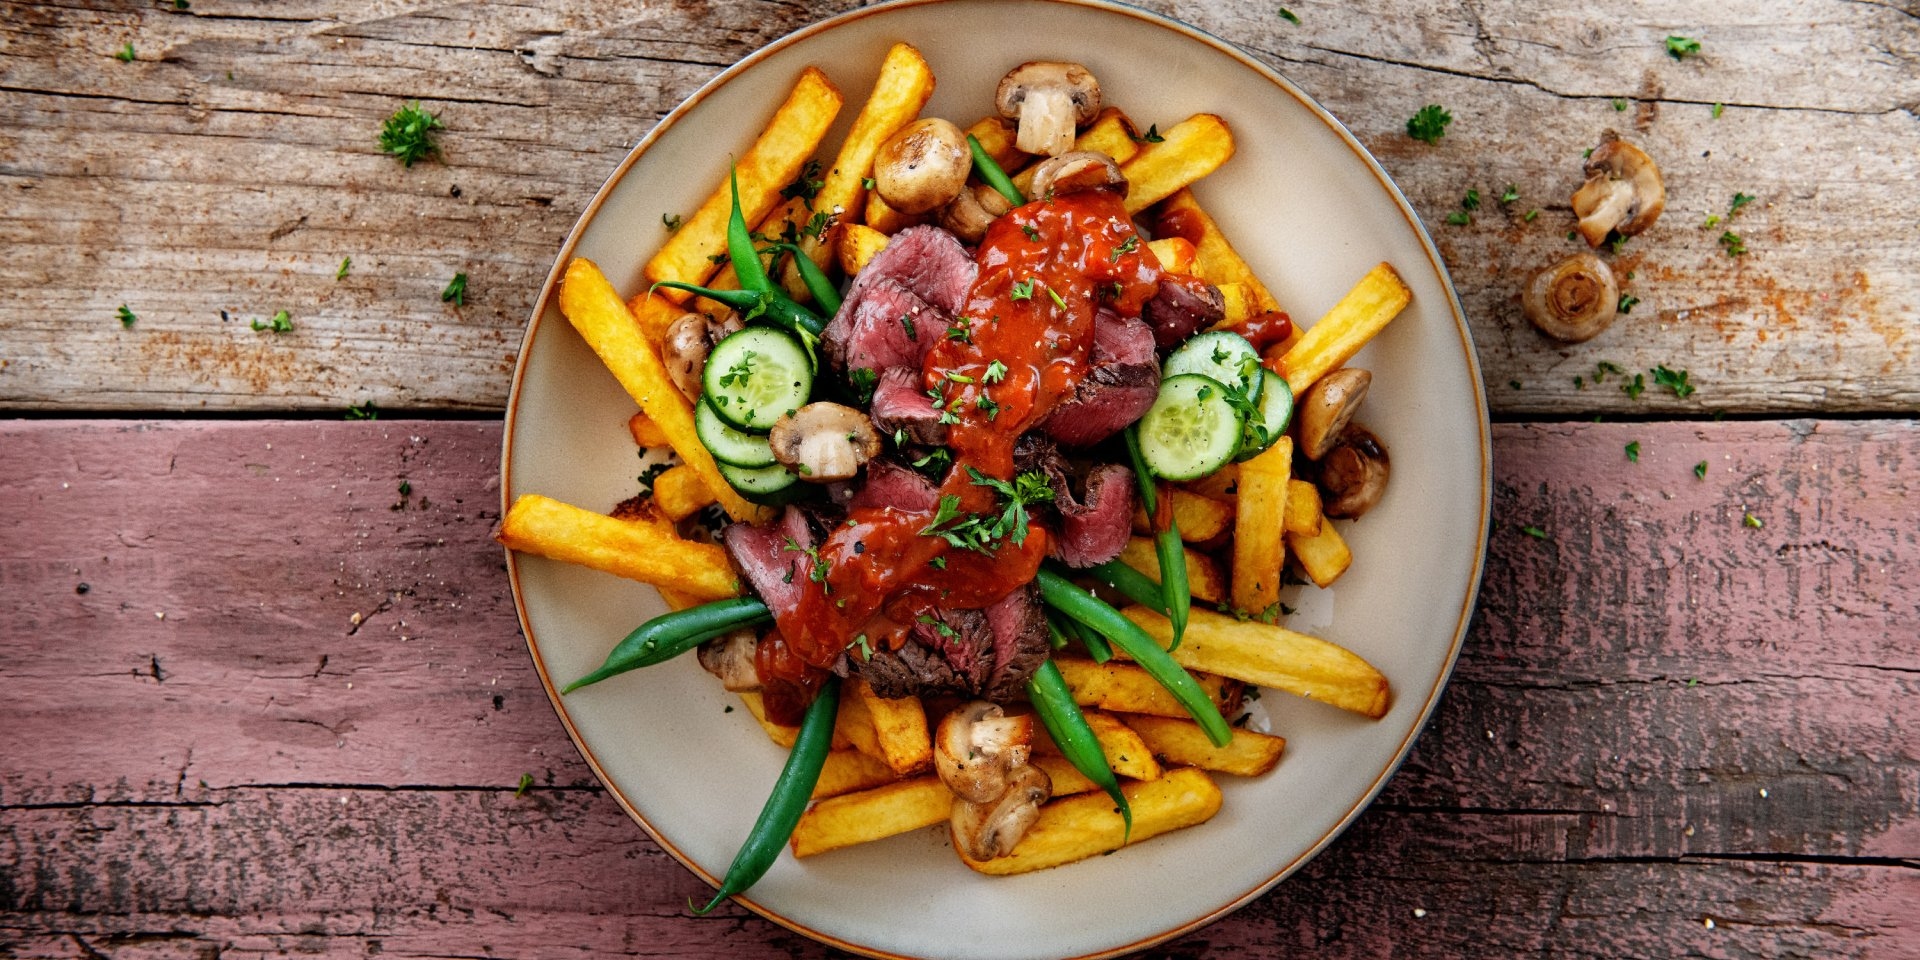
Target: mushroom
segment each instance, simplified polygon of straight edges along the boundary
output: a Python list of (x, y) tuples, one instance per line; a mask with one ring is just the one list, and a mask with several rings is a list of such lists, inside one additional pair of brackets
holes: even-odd
[(1326, 516), (1345, 519), (1358, 518), (1378, 503), (1384, 493), (1389, 477), (1389, 457), (1376, 436), (1362, 426), (1352, 424), (1342, 434), (1339, 442), (1321, 461), (1319, 483), (1324, 494), (1323, 510)]
[(1362, 369), (1344, 368), (1323, 376), (1302, 396), (1297, 412), (1300, 450), (1310, 460), (1319, 461), (1335, 446), (1352, 416), (1366, 396), (1371, 382), (1371, 372)]
[(1118, 163), (1109, 154), (1093, 151), (1072, 151), (1043, 161), (1036, 165), (1030, 185), (1030, 194), (1037, 198), (1060, 195), (1092, 189), (1108, 189), (1116, 191), (1122, 199), (1128, 194), (1129, 184)]
[(1033, 720), (1031, 715), (1007, 716), (999, 705), (985, 701), (972, 701), (948, 713), (938, 725), (934, 740), (934, 766), (944, 784), (961, 800), (984, 804), (992, 802), (1006, 793), (1017, 771), (1027, 765), (1031, 747)]
[(960, 192), (957, 197), (943, 208), (940, 215), (940, 225), (968, 244), (976, 244), (982, 240), (990, 223), (1013, 208), (1008, 200), (996, 190), (986, 185), (975, 185)]
[(722, 681), (724, 689), (731, 692), (747, 692), (762, 689), (755, 661), (758, 644), (758, 634), (752, 629), (738, 629), (704, 642), (697, 648), (697, 658), (701, 667)]
[(1016, 148), (1026, 153), (1059, 156), (1072, 148), (1076, 127), (1090, 123), (1101, 109), (1101, 96), (1098, 82), (1084, 66), (1074, 63), (1030, 61), (1013, 69), (1002, 78), (996, 92), (996, 106), (1001, 117), (1017, 119)]
[(702, 375), (711, 344), (708, 334), (708, 321), (698, 313), (685, 313), (668, 326), (663, 343), (663, 361), (669, 375), (677, 387), (691, 400), (699, 400), (702, 388)]
[(1576, 227), (1592, 248), (1600, 246), (1611, 231), (1628, 237), (1648, 229), (1663, 212), (1665, 199), (1663, 180), (1653, 160), (1640, 149), (1620, 139), (1609, 129), (1587, 159), (1584, 168), (1588, 178), (1572, 197), (1572, 207), (1579, 220)]
[(836, 403), (821, 401), (808, 404), (779, 418), (771, 428), (768, 439), (776, 461), (792, 469), (804, 480), (816, 483), (829, 483), (853, 478), (865, 462), (881, 452), (881, 440), (867, 415), (856, 409)]
[(1041, 805), (1050, 797), (1052, 785), (1048, 774), (1034, 766), (1022, 764), (1012, 774), (1008, 788), (997, 799), (986, 802), (976, 802), (960, 799), (954, 801), (950, 817), (950, 835), (955, 847), (966, 857), (975, 861), (984, 861), (1009, 854), (1037, 820)]
[(917, 214), (934, 210), (952, 201), (964, 188), (972, 166), (971, 153), (963, 132), (951, 122), (938, 118), (923, 118), (902, 128), (880, 145), (873, 163), (874, 188), (888, 205), (902, 213)]
[(1541, 270), (1529, 281), (1522, 294), (1523, 311), (1530, 322), (1548, 336), (1567, 342), (1583, 342), (1597, 336), (1613, 322), (1619, 305), (1619, 288), (1611, 268), (1593, 253), (1581, 252), (1569, 256)]

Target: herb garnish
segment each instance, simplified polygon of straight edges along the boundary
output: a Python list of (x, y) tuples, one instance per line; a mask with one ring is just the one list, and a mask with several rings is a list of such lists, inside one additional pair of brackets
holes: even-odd
[(1430, 144), (1436, 144), (1446, 134), (1446, 128), (1452, 121), (1452, 115), (1441, 106), (1436, 104), (1425, 105), (1407, 121), (1406, 128), (1408, 135), (1414, 139), (1423, 141)]
[(1729, 231), (1724, 231), (1717, 240), (1726, 250), (1728, 256), (1735, 257), (1745, 254), (1747, 250), (1743, 238)]
[(1622, 294), (1619, 299), (1617, 306), (1617, 312), (1623, 314), (1627, 314), (1631, 312), (1632, 308), (1640, 302), (1640, 299), (1629, 294)]
[(1702, 460), (1694, 467), (1693, 472), (1697, 479), (1704, 479), (1708, 471), (1708, 461)]
[(669, 232), (674, 232), (681, 228), (684, 222), (684, 218), (678, 214), (662, 214), (661, 218), (661, 222), (664, 228)]
[(1665, 38), (1665, 45), (1668, 53), (1676, 60), (1682, 60), (1688, 56), (1700, 54), (1701, 44), (1696, 40), (1681, 36), (1670, 35)]
[(116, 315), (124, 328), (131, 328), (138, 318), (129, 308), (127, 304), (122, 304), (117, 310)]
[(438, 153), (438, 147), (432, 137), (432, 132), (444, 126), (435, 115), (422, 109), (417, 100), (405, 104), (385, 121), (379, 139), (379, 148), (400, 160), (408, 168), (416, 161), (425, 159)]
[(1292, 11), (1284, 7), (1279, 7), (1278, 12), (1279, 16), (1287, 21), (1296, 25), (1300, 25), (1300, 18)]
[(1635, 463), (1639, 462), (1640, 444), (1638, 440), (1627, 443), (1624, 449), (1628, 460)]
[(1635, 374), (1630, 382), (1623, 383), (1621, 389), (1632, 399), (1637, 400), (1644, 390), (1644, 377), (1640, 374)]
[(1764, 522), (1759, 518), (1750, 512), (1743, 512), (1743, 525), (1750, 528), (1756, 529), (1760, 529), (1764, 527)]
[(1536, 539), (1544, 540), (1549, 539), (1549, 535), (1541, 528), (1536, 526), (1527, 525), (1522, 527), (1522, 531), (1527, 535)]
[(362, 404), (355, 406), (350, 405), (345, 419), (352, 420), (373, 420), (378, 419), (378, 411), (372, 401), (367, 401)]
[(136, 53), (133, 45), (129, 40), (122, 48), (114, 54), (115, 58), (121, 61), (130, 63), (136, 59)]
[(352, 261), (350, 255), (343, 258), (336, 272), (335, 278), (337, 282), (347, 277), (352, 267)]
[(1031, 300), (1035, 281), (1032, 278), (1024, 281), (1013, 283), (1009, 299), (1016, 300)]
[(281, 333), (292, 332), (294, 328), (288, 311), (280, 310), (269, 320), (261, 320), (257, 319), (250, 321), (250, 328), (255, 331), (269, 330), (275, 333)]
[(1478, 190), (1473, 188), (1469, 188), (1464, 195), (1461, 205), (1465, 210), (1473, 210), (1479, 207), (1481, 200)]
[(518, 797), (522, 796), (534, 785), (534, 779), (530, 773), (523, 773), (520, 778), (513, 796)]
[(1046, 288), (1049, 296), (1059, 309), (1067, 309), (1067, 304), (1058, 292), (1050, 286)]
[(822, 163), (816, 159), (810, 159), (804, 164), (803, 169), (795, 180), (780, 190), (780, 197), (787, 199), (801, 198), (809, 210), (813, 209), (812, 202), (824, 184), (824, 180), (820, 178)]
[(1660, 364), (1651, 371), (1656, 385), (1670, 388), (1677, 398), (1685, 399), (1695, 391), (1695, 387), (1688, 382), (1688, 371), (1684, 370), (1675, 371)]
[(1152, 124), (1147, 133), (1137, 137), (1129, 134), (1130, 138), (1136, 142), (1155, 143), (1155, 144), (1164, 142), (1164, 136), (1160, 135), (1157, 130), (1157, 124)]
[(441, 301), (446, 302), (452, 302), (456, 307), (463, 306), (469, 276), (463, 271), (455, 274), (441, 294)]
[(1139, 236), (1135, 234), (1129, 236), (1120, 244), (1113, 249), (1110, 255), (1110, 262), (1117, 263), (1121, 256), (1135, 251), (1139, 245)]
[(1500, 196), (1498, 201), (1502, 204), (1510, 204), (1518, 200), (1520, 196), (1516, 185), (1510, 184)]
[(999, 359), (992, 359), (989, 363), (982, 377), (984, 383), (991, 384), (1001, 382), (1010, 370)]
[(1029, 241), (1038, 241), (1039, 237), (1039, 232), (1036, 227), (1030, 224), (1021, 224), (1020, 229)]

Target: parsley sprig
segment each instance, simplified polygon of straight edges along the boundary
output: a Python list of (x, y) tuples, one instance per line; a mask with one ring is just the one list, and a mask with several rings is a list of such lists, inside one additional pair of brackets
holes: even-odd
[(1024, 544), (1031, 521), (1027, 506), (1054, 500), (1054, 490), (1043, 471), (1030, 471), (1016, 475), (1010, 482), (987, 476), (969, 466), (968, 471), (974, 484), (992, 489), (1005, 500), (998, 514), (967, 514), (960, 511), (958, 494), (942, 496), (931, 523), (919, 531), (921, 535), (939, 537), (955, 548), (993, 555), (1003, 539), (1017, 546)]
[(379, 145), (382, 150), (400, 160), (405, 166), (410, 167), (417, 161), (436, 155), (439, 149), (432, 137), (432, 132), (445, 127), (433, 113), (423, 109), (417, 100), (405, 104), (385, 121), (379, 137)]
[(1406, 128), (1408, 135), (1414, 139), (1435, 145), (1446, 134), (1446, 128), (1453, 120), (1451, 115), (1442, 105), (1430, 104), (1421, 108), (1407, 121)]

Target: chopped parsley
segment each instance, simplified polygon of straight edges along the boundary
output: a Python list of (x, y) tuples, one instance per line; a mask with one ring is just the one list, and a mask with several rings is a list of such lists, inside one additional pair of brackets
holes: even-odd
[(972, 330), (966, 318), (959, 318), (962, 322), (949, 326), (947, 333), (947, 339), (958, 342), (967, 343), (972, 343)]
[(975, 408), (985, 414), (989, 421), (996, 420), (1001, 408), (999, 404), (984, 394), (975, 399)]
[(993, 359), (989, 363), (982, 377), (983, 381), (988, 384), (998, 383), (1004, 380), (1009, 370), (999, 359)]
[(904, 314), (899, 318), (904, 331), (909, 339), (917, 342), (917, 329), (913, 321), (911, 314)]
[(349, 274), (352, 267), (352, 261), (350, 255), (343, 258), (336, 272), (335, 279), (338, 281), (346, 278)]
[(350, 405), (347, 411), (346, 420), (373, 420), (378, 419), (378, 411), (372, 401), (367, 401), (359, 405)]
[(801, 198), (809, 210), (813, 209), (812, 202), (824, 184), (824, 180), (820, 178), (822, 165), (818, 159), (810, 159), (805, 163), (801, 172), (795, 180), (780, 190), (780, 197), (787, 199)]
[(515, 797), (523, 796), (534, 784), (534, 779), (530, 773), (523, 773), (520, 778), (517, 787), (514, 792)]
[(288, 311), (280, 310), (268, 320), (255, 319), (250, 322), (251, 329), (255, 331), (269, 330), (274, 333), (281, 333), (292, 332), (294, 328)]
[(1617, 312), (1623, 314), (1627, 314), (1631, 313), (1632, 308), (1640, 302), (1640, 299), (1629, 294), (1622, 294), (1619, 299), (1617, 306)]
[(1684, 370), (1675, 371), (1663, 365), (1659, 365), (1651, 371), (1656, 385), (1669, 388), (1677, 398), (1685, 399), (1695, 392), (1695, 387), (1688, 382), (1688, 371)]
[(1012, 284), (1010, 298), (1015, 301), (1031, 299), (1035, 281), (1030, 279)]
[(1139, 245), (1139, 236), (1135, 234), (1129, 236), (1120, 244), (1115, 247), (1110, 255), (1110, 262), (1117, 263), (1121, 256), (1135, 251)]
[(1521, 528), (1525, 534), (1536, 539), (1544, 540), (1549, 539), (1549, 535), (1541, 528), (1536, 526), (1528, 525)]
[(114, 55), (115, 58), (123, 62), (129, 63), (134, 61), (137, 55), (134, 48), (133, 44), (129, 41), (118, 51)]
[(1760, 529), (1764, 527), (1764, 522), (1759, 518), (1750, 512), (1743, 511), (1743, 525), (1749, 528)]
[(417, 100), (405, 104), (385, 121), (379, 137), (379, 145), (382, 150), (400, 160), (405, 166), (410, 167), (417, 161), (436, 155), (439, 149), (432, 137), (432, 132), (444, 126), (435, 115), (422, 109)]
[(1515, 184), (1510, 184), (1501, 195), (1498, 201), (1503, 205), (1515, 202), (1521, 197)]
[(1697, 479), (1705, 480), (1704, 479), (1708, 471), (1708, 461), (1702, 460), (1694, 467), (1693, 472)]
[(1540, 212), (1538, 208), (1532, 208), (1523, 217), (1523, 222), (1531, 222), (1537, 217)]
[[(744, 386), (752, 375), (757, 352), (752, 350), (746, 350), (741, 359), (726, 371), (719, 379), (720, 386), (725, 387)], [(872, 375), (871, 369), (865, 371)]]
[(873, 655), (869, 639), (866, 634), (862, 633), (855, 636), (847, 645), (847, 649), (851, 650), (857, 647), (860, 652), (862, 661), (871, 661)]
[(441, 301), (446, 302), (452, 302), (456, 307), (463, 306), (469, 276), (463, 271), (455, 274), (441, 293)]
[(1446, 128), (1453, 120), (1451, 114), (1441, 106), (1434, 103), (1421, 107), (1407, 122), (1406, 131), (1411, 138), (1435, 145), (1446, 134)]
[(1480, 205), (1481, 199), (1477, 189), (1470, 188), (1466, 192), (1463, 198), (1461, 205), (1463, 209), (1470, 210), (1477, 209)]
[(878, 375), (874, 369), (865, 367), (852, 370), (849, 375), (849, 379), (856, 392), (856, 397), (859, 403), (864, 406), (870, 403), (877, 385)]
[(1445, 222), (1450, 225), (1459, 226), (1464, 226), (1471, 223), (1471, 217), (1465, 210), (1457, 210), (1450, 213), (1446, 218)]
[(1754, 196), (1745, 194), (1742, 192), (1736, 192), (1730, 204), (1728, 211), (1728, 217), (1730, 218), (1739, 212), (1741, 208), (1755, 200)]
[(872, 177), (864, 177), (861, 182), (863, 189), (870, 190), (874, 190), (876, 187), (876, 180)]
[(1614, 110), (1617, 112), (1624, 112), (1628, 106), (1628, 101), (1621, 98), (1614, 98), (1611, 102)]
[(651, 496), (654, 490), (654, 485), (659, 476), (672, 467), (671, 463), (664, 461), (658, 461), (647, 466), (637, 478), (640, 487), (644, 494)]
[(1152, 124), (1146, 134), (1138, 137), (1129, 137), (1137, 142), (1154, 143), (1156, 144), (1164, 142), (1165, 137), (1157, 132), (1157, 124)]
[(1621, 389), (1628, 395), (1630, 399), (1637, 400), (1644, 391), (1645, 387), (1643, 374), (1635, 374), (1632, 380), (1622, 384)]
[(1293, 24), (1297, 25), (1301, 24), (1300, 18), (1292, 11), (1281, 6), (1278, 10), (1278, 15), (1283, 19)]
[(1067, 309), (1067, 304), (1058, 292), (1050, 286), (1046, 288), (1049, 296), (1059, 309)]
[(1723, 231), (1718, 240), (1731, 258), (1743, 255), (1748, 251), (1742, 237), (1729, 231)]
[(1596, 365), (1596, 370), (1593, 376), (1593, 381), (1596, 385), (1604, 382), (1607, 375), (1613, 374), (1625, 377), (1625, 370), (1617, 364), (1609, 361), (1599, 361)]
[(1039, 232), (1036, 227), (1030, 224), (1021, 224), (1020, 229), (1029, 241), (1033, 241), (1037, 242), (1039, 239)]
[(116, 312), (117, 317), (124, 328), (131, 328), (138, 319), (126, 304), (122, 304)]
[[(820, 556), (817, 546), (803, 548), (791, 537), (787, 537), (783, 547), (785, 551), (803, 553), (810, 561), (808, 577), (812, 582), (824, 584), (830, 571), (830, 563)], [(789, 568), (789, 583), (791, 573)]]
[(1640, 448), (1640, 443), (1636, 440), (1626, 444), (1624, 448), (1628, 460), (1635, 463), (1639, 462)]
[(669, 232), (674, 232), (681, 228), (684, 223), (684, 218), (678, 214), (662, 214), (661, 218), (661, 222), (664, 228)]
[(1724, 103), (1717, 102), (1712, 105), (1711, 112), (1712, 118), (1717, 120), (1722, 116), (1724, 109)]
[(1698, 55), (1702, 49), (1699, 41), (1681, 36), (1670, 35), (1665, 38), (1665, 46), (1668, 53), (1676, 60), (1682, 60), (1688, 56)]
[(961, 514), (958, 495), (943, 495), (933, 520), (918, 532), (922, 535), (940, 537), (951, 546), (991, 555), (997, 550), (999, 541), (1006, 540), (1018, 546), (1024, 543), (1030, 523), (1027, 505), (1052, 501), (1054, 493), (1044, 471), (1030, 471), (1016, 475), (1011, 482), (988, 477), (970, 466), (968, 470), (974, 484), (991, 488), (1006, 500), (999, 515)]

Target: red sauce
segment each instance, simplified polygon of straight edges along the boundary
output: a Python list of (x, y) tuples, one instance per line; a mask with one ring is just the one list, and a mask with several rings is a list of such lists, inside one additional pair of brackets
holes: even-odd
[(1293, 333), (1293, 327), (1289, 314), (1275, 310), (1252, 315), (1237, 323), (1224, 328), (1240, 334), (1251, 342), (1256, 350), (1264, 354), (1268, 347), (1285, 341)]
[[(974, 481), (973, 472), (1003, 481), (1013, 479), (1013, 442), (1069, 398), (1088, 371), (1094, 314), (1102, 303), (1124, 315), (1136, 315), (1161, 282), (1163, 271), (1135, 229), (1120, 199), (1108, 191), (1086, 191), (1022, 206), (995, 221), (977, 250), (978, 274), (961, 315), (930, 351), (923, 364), (924, 385), (947, 412), (951, 466), (938, 491), (963, 517), (977, 513), (996, 517), (1002, 505), (996, 492)], [(954, 546), (927, 531), (936, 514), (888, 506), (853, 510), (818, 548), (826, 575), (805, 585), (800, 605), (778, 616), (779, 630), (759, 647), (762, 680), (783, 685), (779, 721), (796, 723), (811, 693), (804, 675), (818, 675), (847, 649), (863, 641), (873, 649), (898, 647), (917, 616), (936, 608), (984, 608), (1032, 580), (1048, 549), (1048, 531), (1032, 523), (1020, 544), (1003, 538), (991, 554)]]

